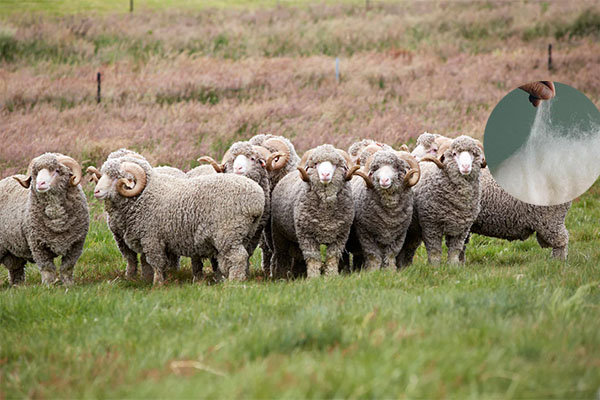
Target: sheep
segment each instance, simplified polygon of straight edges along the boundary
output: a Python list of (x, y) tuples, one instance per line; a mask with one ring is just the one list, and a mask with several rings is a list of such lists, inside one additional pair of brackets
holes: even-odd
[(216, 171), (242, 174), (259, 183), (265, 192), (266, 202), (265, 211), (261, 225), (260, 245), (262, 252), (262, 268), (266, 275), (271, 276), (272, 274), (270, 263), (272, 255), (272, 243), (270, 227), (270, 201), (272, 189), (281, 177), (288, 173), (291, 168), (296, 168), (299, 160), (292, 143), (284, 137), (269, 135), (256, 135), (247, 142), (238, 142), (233, 144), (224, 156), (221, 165), (209, 157), (201, 157), (199, 161), (210, 162)]
[(211, 174), (194, 178), (178, 178), (158, 173), (143, 158), (127, 156), (105, 160), (93, 195), (99, 200), (103, 200), (112, 220), (118, 218), (124, 233), (122, 239), (128, 248), (135, 252), (144, 254), (154, 271), (153, 281), (155, 285), (162, 285), (169, 255), (196, 257), (217, 257), (220, 272), (231, 280), (245, 280), (248, 276), (248, 240), (256, 231), (264, 210), (265, 196), (259, 185), (247, 178), (231, 174)]
[(447, 143), (452, 140), (448, 138), (441, 135), (427, 132), (425, 132), (417, 138), (416, 147), (411, 153), (418, 161), (427, 155), (432, 155), (435, 157), (437, 154), (438, 149), (443, 143)]
[(441, 262), (442, 241), (444, 235), (448, 249), (448, 263), (461, 263), (460, 254), (469, 231), (479, 212), (481, 195), (480, 172), (486, 165), (481, 144), (473, 138), (466, 136), (459, 137), (443, 145), (439, 150), (438, 158), (426, 157), (422, 160), (434, 161), (434, 163), (421, 162), (421, 180), (413, 188), (415, 196), (413, 218), (403, 248), (397, 259), (397, 264), (402, 266), (410, 263), (421, 240), (425, 243), (429, 263), (436, 265)]
[(285, 154), (275, 159), (274, 168), (269, 173), (269, 177), (272, 191), (281, 179), (289, 173), (295, 171), (300, 161), (300, 158), (297, 153), (293, 144), (286, 138), (282, 136), (267, 134), (260, 134), (252, 137), (249, 141), (251, 145), (262, 146), (274, 154), (278, 152), (285, 153)]
[(274, 278), (281, 278), (293, 275), (297, 276), (305, 272), (309, 278), (320, 276), (321, 266), (320, 245), (327, 245), (325, 271), (326, 275), (337, 275), (339, 261), (349, 234), (354, 215), (354, 207), (351, 187), (349, 181), (359, 167), (353, 165), (349, 156), (345, 151), (337, 149), (331, 145), (325, 144), (305, 153), (298, 168), (299, 173), (290, 173), (280, 180), (272, 194), (272, 226), (273, 244), (272, 269)]
[[(420, 175), (419, 164), (410, 153), (386, 149), (372, 144), (363, 151), (370, 154), (362, 170), (357, 171), (351, 182), (354, 203), (355, 215), (346, 248), (353, 256), (353, 263), (354, 269), (364, 266), (368, 269), (396, 268), (396, 258), (403, 245), (407, 230), (411, 222), (413, 211), (413, 195), (411, 187), (419, 181)], [(344, 255), (344, 264), (348, 264), (347, 256)]]
[(190, 178), (194, 178), (203, 175), (215, 174), (217, 173), (213, 167), (209, 165), (200, 165), (190, 170), (186, 173), (186, 177)]
[[(138, 260), (138, 253), (132, 250), (123, 240), (123, 236), (127, 228), (122, 222), (118, 209), (112, 209), (108, 202), (105, 208), (107, 212), (107, 222), (120, 251), (127, 263), (126, 272), (125, 276), (129, 279), (133, 279), (137, 276)], [(128, 156), (143, 160), (146, 160), (142, 155), (134, 151), (124, 148), (122, 148), (110, 153), (106, 159), (116, 159)], [(144, 280), (149, 281), (153, 279), (154, 273), (153, 269), (147, 262), (145, 255), (140, 253), (141, 275)], [(160, 166), (153, 168), (156, 172), (177, 177), (186, 177), (187, 175), (177, 168), (166, 166)], [(179, 269), (179, 257), (172, 254), (168, 254), (169, 262), (169, 269), (175, 270)], [(90, 176), (91, 180), (97, 183), (102, 174), (94, 167), (88, 167), (87, 171)]]
[(26, 175), (17, 175), (0, 180), (0, 264), (4, 264), (8, 269), (11, 284), (19, 284), (25, 281), (25, 262), (35, 262), (41, 271), (42, 283), (51, 284), (57, 281), (54, 258), (61, 256), (60, 280), (66, 285), (73, 284), (73, 269), (82, 253), (89, 226), (89, 215), (86, 197), (79, 184), (82, 178), (81, 166), (72, 158), (58, 153), (45, 153), (33, 159), (29, 165)]
[[(565, 225), (565, 219), (572, 202), (550, 206), (540, 206), (523, 202), (515, 198), (501, 188), (494, 179), (488, 168), (483, 168), (480, 179), (482, 188), (481, 203), (481, 211), (471, 227), (471, 233), (508, 240), (525, 240), (534, 233), (541, 247), (551, 247), (553, 257), (563, 260), (567, 259), (569, 235)], [(426, 145), (424, 151), (435, 155), (437, 151), (431, 151)], [(464, 260), (464, 247), (460, 257)], [(446, 140), (452, 140), (442, 136)]]

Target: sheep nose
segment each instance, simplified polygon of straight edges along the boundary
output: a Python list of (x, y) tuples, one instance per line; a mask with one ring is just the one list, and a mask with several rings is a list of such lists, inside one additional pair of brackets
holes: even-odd
[(381, 186), (385, 188), (389, 187), (391, 183), (391, 179), (387, 177), (383, 178), (380, 181)]
[(235, 166), (234, 168), (234, 172), (237, 174), (241, 174), (244, 173), (244, 168), (241, 166)]
[(328, 172), (323, 172), (321, 175), (323, 179), (327, 179), (332, 175)]

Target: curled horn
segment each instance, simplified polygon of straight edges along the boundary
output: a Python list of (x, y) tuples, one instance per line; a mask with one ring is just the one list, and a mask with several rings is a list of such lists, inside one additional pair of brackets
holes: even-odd
[(26, 179), (22, 179), (18, 176), (13, 176), (13, 180), (14, 179), (23, 187), (27, 189), (28, 187), (29, 189), (32, 179), (32, 178), (29, 174)]
[(436, 157), (434, 157), (430, 155), (426, 155), (420, 159), (420, 162), (432, 162), (438, 166), (438, 168), (443, 169), (445, 168), (445, 165)]
[(92, 181), (96, 183), (98, 182), (102, 175), (101, 172), (95, 167), (91, 166), (86, 169), (86, 171), (89, 175), (90, 173), (90, 182)]
[(220, 173), (224, 172), (224, 165), (220, 164), (215, 160), (211, 157), (207, 156), (204, 156), (197, 159), (197, 161), (201, 163), (204, 162), (210, 163), (213, 167), (216, 172)]
[(271, 152), (263, 146), (253, 145), (252, 148), (255, 152), (259, 153), (261, 158), (263, 158), (265, 161), (268, 160), (271, 155)]
[(304, 154), (297, 168), (300, 173), (301, 178), (304, 182), (308, 182), (309, 178), (308, 174), (306, 170), (306, 161), (307, 163), (309, 157), (313, 150), (309, 150), (304, 153)]
[(359, 176), (364, 180), (366, 184), (369, 189), (373, 189), (374, 187), (373, 183), (370, 177), (361, 170), (359, 169), (352, 174)]
[(419, 164), (414, 157), (410, 153), (402, 151), (397, 151), (397, 156), (408, 163), (410, 167), (410, 169), (406, 174), (404, 178), (404, 184), (409, 187), (411, 187), (417, 184), (421, 176)]
[(119, 194), (125, 197), (132, 197), (140, 194), (146, 185), (147, 179), (146, 174), (143, 168), (137, 164), (132, 162), (123, 162), (121, 165), (121, 171), (132, 174), (134, 176), (135, 184), (130, 190), (129, 185), (130, 187), (131, 183), (128, 179), (120, 178), (117, 183), (116, 189)]
[(402, 144), (400, 147), (400, 151), (410, 152), (408, 146), (406, 144)]
[(340, 149), (336, 149), (341, 156), (345, 159), (348, 167), (348, 170), (346, 174), (345, 179), (347, 181), (351, 180), (354, 174), (360, 167), (360, 166), (355, 165), (350, 156), (346, 151)]
[(224, 155), (222, 159), (221, 164), (221, 165), (224, 172), (225, 166), (225, 164), (230, 160), (232, 156), (231, 155), (231, 151), (229, 148)]
[(30, 187), (32, 179), (32, 171), (33, 163), (33, 159), (28, 166), (27, 172), (26, 175), (27, 176), (24, 180), (20, 178), (17, 176), (13, 176), (13, 180), (14, 178), (22, 187), (26, 188), (26, 189)]
[(485, 168), (487, 165), (487, 163), (485, 157), (483, 145), (480, 141), (477, 141), (477, 144), (480, 149), (481, 149), (482, 155), (482, 161), (481, 168)]
[(277, 170), (282, 168), (288, 163), (290, 156), (290, 150), (286, 143), (282, 140), (277, 138), (270, 138), (264, 142), (262, 146), (264, 147), (268, 146), (276, 149), (277, 152), (273, 154), (273, 157), (270, 162), (267, 162), (267, 166), (268, 170)]
[(82, 176), (82, 171), (81, 167), (78, 162), (68, 156), (62, 155), (57, 157), (57, 161), (62, 164), (68, 167), (71, 171), (72, 175), (70, 179), (70, 184), (73, 186), (77, 186), (81, 182)]

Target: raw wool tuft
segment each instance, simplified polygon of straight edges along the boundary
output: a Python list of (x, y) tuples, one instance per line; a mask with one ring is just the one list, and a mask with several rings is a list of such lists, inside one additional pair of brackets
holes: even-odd
[(575, 126), (563, 127), (552, 120), (552, 100), (541, 102), (538, 107), (528, 140), (512, 155), (491, 171), (496, 180), (507, 192), (525, 202), (537, 205), (556, 205), (568, 202), (582, 194), (593, 184), (600, 174), (600, 164), (597, 159), (600, 152), (600, 127), (596, 126), (586, 132)]

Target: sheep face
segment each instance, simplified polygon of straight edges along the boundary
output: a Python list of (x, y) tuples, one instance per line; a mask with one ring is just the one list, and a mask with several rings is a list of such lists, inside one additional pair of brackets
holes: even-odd
[(439, 143), (435, 140), (441, 135), (425, 132), (419, 136), (417, 140), (417, 145), (411, 154), (418, 160), (428, 155), (436, 156), (438, 149)]
[(231, 148), (230, 147), (228, 160), (224, 163), (224, 169), (226, 173), (232, 173), (245, 176), (257, 182), (261, 180), (261, 177), (266, 176), (266, 167), (267, 155), (265, 152), (261, 153), (254, 147), (247, 142), (242, 142), (234, 144)]
[(477, 177), (481, 168), (485, 167), (485, 160), (482, 149), (476, 140), (466, 136), (460, 136), (452, 141), (444, 152), (444, 145), (440, 150), (444, 153), (439, 155), (441, 162), (445, 164), (448, 171), (458, 171), (460, 175), (466, 178)]
[(327, 186), (331, 184), (335, 186), (341, 186), (346, 179), (346, 175), (348, 171), (347, 163), (343, 156), (331, 145), (324, 145), (316, 148), (306, 162), (306, 169), (312, 186)]
[(403, 187), (403, 182), (406, 174), (410, 167), (407, 162), (402, 160), (392, 151), (379, 151), (373, 155), (372, 161), (370, 162), (368, 174), (372, 181), (375, 189), (379, 191), (393, 192)]
[(15, 178), (23, 187), (29, 188), (33, 182), (32, 190), (37, 193), (59, 193), (65, 191), (70, 186), (77, 186), (81, 180), (82, 174), (79, 164), (73, 158), (56, 153), (46, 153), (32, 160), (28, 168), (27, 179), (23, 180)]

